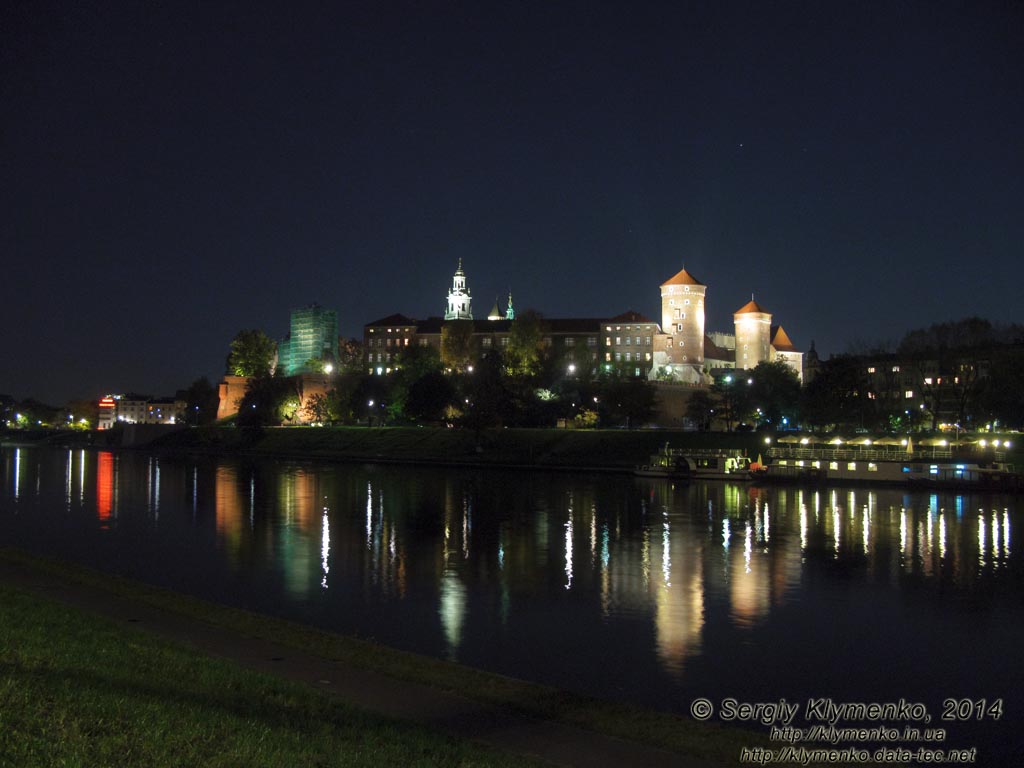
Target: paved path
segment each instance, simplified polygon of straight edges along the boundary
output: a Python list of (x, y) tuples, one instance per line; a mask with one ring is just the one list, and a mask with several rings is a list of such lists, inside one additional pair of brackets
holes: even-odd
[(332, 692), (350, 704), (393, 718), (407, 720), (461, 737), (473, 739), (510, 753), (527, 755), (560, 765), (592, 768), (641, 766), (655, 768), (712, 768), (709, 763), (558, 723), (525, 717), (452, 693), (313, 656), (282, 645), (215, 627), (199, 620), (91, 586), (61, 580), (58, 576), (0, 558), (0, 582), (22, 588), (148, 631), (212, 655), (226, 658), (249, 668), (301, 682)]

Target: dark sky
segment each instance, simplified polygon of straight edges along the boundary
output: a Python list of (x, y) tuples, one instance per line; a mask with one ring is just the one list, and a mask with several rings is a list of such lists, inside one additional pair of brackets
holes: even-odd
[(0, 3), (0, 250), (3, 267), (1, 392), (54, 402), (124, 390), (169, 394), (201, 375), (219, 377), (230, 339), (244, 327), (284, 336), (290, 309), (315, 302), (338, 310), (342, 333), (361, 336), (362, 324), (397, 311), (415, 317), (440, 314), (457, 260), (462, 257), (478, 317), (511, 286), (518, 309), (533, 307), (549, 317), (610, 316), (632, 308), (659, 320), (659, 284), (684, 266), (708, 286), (708, 328), (731, 329), (731, 314), (754, 294), (803, 350), (812, 342), (826, 357), (860, 341), (897, 340), (908, 329), (975, 314), (1000, 322), (1022, 321), (1018, 300), (1024, 276), (1024, 5), (1018, 0), (943, 2), (487, 2), (65, 2)]

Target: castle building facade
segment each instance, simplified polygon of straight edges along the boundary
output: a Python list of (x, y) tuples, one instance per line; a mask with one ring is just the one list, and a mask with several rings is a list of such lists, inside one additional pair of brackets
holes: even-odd
[[(632, 310), (607, 318), (543, 318), (543, 345), (572, 371), (616, 370), (625, 375), (700, 386), (710, 384), (716, 371), (724, 369), (753, 369), (759, 362), (782, 361), (792, 368), (803, 380), (803, 357), (781, 326), (772, 326), (772, 315), (752, 300), (734, 313), (734, 332), (706, 332), (706, 305), (707, 287), (684, 268), (660, 285), (661, 324)], [(388, 374), (400, 364), (400, 353), (411, 346), (431, 346), (440, 351), (444, 326), (451, 321), (471, 321), (472, 354), (478, 356), (507, 347), (515, 314), (510, 291), (506, 311), (502, 314), (497, 300), (484, 321), (472, 317), (471, 296), (460, 258), (448, 295), (444, 317), (431, 317), (419, 320), (396, 313), (364, 325), (365, 366), (370, 373)]]

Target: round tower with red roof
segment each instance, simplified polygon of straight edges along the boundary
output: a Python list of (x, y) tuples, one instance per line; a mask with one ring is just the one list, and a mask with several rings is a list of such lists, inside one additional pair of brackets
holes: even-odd
[(662, 315), (661, 331), (668, 336), (665, 340), (665, 362), (673, 369), (672, 374), (677, 378), (697, 382), (701, 381), (704, 356), (705, 319), (705, 297), (706, 287), (684, 269), (661, 285)]
[(771, 323), (772, 315), (755, 302), (753, 299), (734, 313), (736, 348), (736, 369), (752, 369), (762, 362), (769, 362), (771, 358)]

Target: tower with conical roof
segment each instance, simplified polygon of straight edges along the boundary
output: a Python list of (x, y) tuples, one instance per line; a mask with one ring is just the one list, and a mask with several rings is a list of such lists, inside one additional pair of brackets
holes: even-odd
[(662, 317), (661, 329), (666, 336), (664, 340), (665, 364), (671, 368), (674, 377), (696, 382), (700, 380), (704, 359), (705, 309), (705, 298), (706, 286), (683, 269), (661, 285)]
[(499, 306), (498, 300), (496, 296), (494, 304), (487, 316), (487, 321), (494, 321), (503, 319), (504, 316)]
[(447, 305), (444, 320), (451, 320), (472, 319), (471, 302), (471, 295), (466, 283), (466, 278), (460, 258), (457, 269), (453, 277), (453, 284), (447, 299)]
[(735, 351), (736, 358), (735, 363), (737, 369), (752, 369), (762, 362), (769, 362), (771, 358), (771, 323), (772, 315), (754, 301), (753, 296), (750, 301), (734, 313), (736, 346)]

